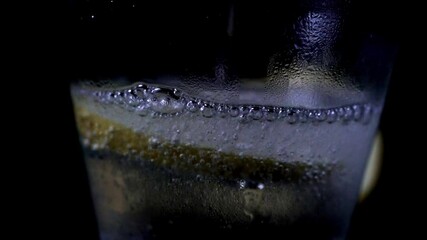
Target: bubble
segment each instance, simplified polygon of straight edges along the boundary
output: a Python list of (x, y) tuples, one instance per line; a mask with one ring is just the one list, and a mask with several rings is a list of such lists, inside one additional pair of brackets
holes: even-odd
[(90, 145), (90, 140), (87, 138), (83, 138), (82, 143), (83, 145), (87, 147), (88, 146)]
[(293, 124), (297, 122), (298, 117), (296, 112), (295, 109), (291, 108), (290, 108), (286, 110), (287, 120), (288, 123)]
[(141, 91), (145, 93), (147, 91), (148, 91), (149, 88), (148, 85), (141, 83), (135, 85), (135, 89)]
[(316, 110), (315, 116), (318, 121), (322, 121), (326, 120), (327, 116), (327, 115), (326, 111), (322, 110), (318, 110), (317, 112)]
[(182, 93), (179, 89), (174, 88), (176, 89), (173, 89), (173, 93), (172, 96), (176, 99), (180, 99), (182, 96), (183, 98)]
[(229, 109), (229, 113), (231, 117), (237, 117), (239, 114), (239, 109), (235, 106), (231, 106)]
[(327, 121), (328, 123), (332, 123), (336, 121), (337, 119), (337, 114), (335, 110), (334, 109), (331, 109), (327, 110)]
[(252, 119), (256, 120), (260, 120), (263, 116), (263, 112), (261, 108), (259, 107), (251, 107), (249, 110), (249, 115)]
[(242, 189), (246, 188), (247, 182), (244, 180), (240, 180), (239, 183), (239, 188)]
[(345, 107), (344, 108), (344, 120), (348, 121), (353, 119), (354, 114), (353, 112), (353, 108), (351, 106), (347, 106)]
[(297, 111), (299, 118), (299, 122), (304, 123), (306, 123), (308, 120), (308, 114), (307, 110), (299, 110)]
[(286, 119), (287, 115), (286, 108), (282, 107), (280, 107), (278, 111), (278, 119)]
[(233, 134), (232, 138), (233, 140), (237, 140), (238, 138), (238, 134)]
[(311, 110), (310, 109), (307, 113), (307, 119), (310, 121), (314, 121), (316, 120), (316, 116), (315, 111)]
[(266, 120), (269, 121), (273, 121), (277, 119), (278, 115), (278, 110), (275, 108), (271, 107), (269, 108), (263, 108), (264, 113), (265, 111)]
[(153, 101), (151, 107), (152, 110), (156, 112), (162, 113), (169, 114), (177, 113), (183, 110), (184, 106), (184, 103), (178, 100), (171, 99), (169, 96), (158, 96), (157, 101)]
[(250, 116), (247, 115), (240, 115), (239, 118), (239, 122), (245, 124), (250, 123), (252, 119), (248, 117)]
[(204, 103), (201, 108), (200, 110), (202, 111), (202, 115), (207, 118), (209, 118), (213, 117), (214, 113), (214, 106), (210, 105), (212, 104)]
[(151, 102), (151, 107), (154, 111), (159, 112), (166, 112), (165, 110), (167, 109), (169, 104), (170, 100), (168, 97), (162, 96), (158, 96), (160, 97), (154, 97), (149, 100), (150, 104)]
[(240, 106), (239, 108), (239, 112), (240, 116), (247, 116), (249, 112), (249, 107), (245, 106)]
[(140, 102), (146, 101), (146, 93), (145, 95), (144, 90), (138, 89), (134, 88), (136, 89), (131, 89), (131, 93), (129, 95), (128, 93), (129, 97), (130, 98), (134, 97), (133, 98), (134, 101), (139, 103)]
[(190, 112), (196, 112), (198, 109), (197, 103), (195, 101), (191, 100), (192, 101), (187, 102), (186, 107)]
[(196, 98), (188, 95), (184, 92), (177, 88), (162, 87), (141, 83), (137, 83), (127, 88), (123, 88), (114, 90), (96, 90), (91, 93), (96, 102), (107, 104), (115, 104), (141, 116), (166, 117), (177, 116), (183, 113), (195, 113), (199, 111), (203, 117), (210, 118), (234, 118), (241, 123), (251, 123), (253, 120), (258, 121), (284, 121), (290, 124), (300, 123), (301, 124), (309, 122), (316, 123), (326, 122), (330, 124), (339, 121), (347, 123), (353, 121), (365, 124), (369, 122), (373, 113), (373, 106), (366, 103), (349, 105), (326, 109), (311, 109), (299, 107), (271, 106), (265, 106), (244, 104), (240, 105), (214, 102)]
[(120, 91), (114, 91), (109, 95), (112, 97), (112, 101), (116, 103), (117, 104), (124, 104), (124, 92)]
[(124, 92), (124, 99), (125, 103), (131, 105), (131, 106), (137, 104), (137, 96), (134, 94), (132, 89), (129, 89)]
[(354, 119), (355, 121), (359, 121), (362, 117), (362, 111), (363, 111), (361, 106), (359, 105), (354, 105), (352, 106), (354, 114)]
[(336, 109), (337, 116), (337, 120), (338, 119), (340, 120), (344, 118), (345, 114), (345, 109), (342, 107), (340, 107)]
[(196, 180), (198, 181), (202, 181), (203, 180), (203, 176), (199, 174), (196, 175)]
[(367, 104), (366, 103), (363, 107), (364, 110), (363, 111), (362, 123), (366, 124), (370, 122), (371, 119), (373, 114), (373, 110), (371, 106)]
[(95, 143), (91, 145), (91, 149), (94, 150), (94, 151), (99, 149), (100, 148), (99, 144)]
[(144, 117), (148, 115), (149, 111), (147, 106), (145, 105), (138, 105), (135, 110), (136, 113), (140, 116)]
[(225, 118), (226, 117), (228, 113), (228, 109), (226, 105), (222, 104), (218, 104), (217, 108), (216, 110), (219, 116), (223, 118)]
[(159, 147), (160, 143), (160, 142), (157, 138), (153, 137), (150, 137), (148, 141), (149, 145), (152, 149), (157, 149)]

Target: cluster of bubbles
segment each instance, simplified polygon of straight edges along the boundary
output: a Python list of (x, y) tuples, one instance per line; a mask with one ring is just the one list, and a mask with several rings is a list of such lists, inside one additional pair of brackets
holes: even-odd
[(236, 105), (212, 102), (190, 96), (175, 88), (152, 86), (145, 84), (139, 83), (123, 89), (113, 90), (99, 90), (92, 93), (96, 96), (96, 100), (105, 103), (119, 105), (142, 116), (150, 115), (163, 117), (168, 116), (175, 116), (187, 113), (197, 114), (198, 113), (207, 118), (218, 117), (227, 118), (225, 117), (238, 118), (244, 122), (254, 121), (267, 121), (284, 120), (291, 124), (297, 123), (316, 122), (323, 122), (332, 123), (340, 121), (345, 122), (355, 121), (357, 122), (368, 123), (372, 116), (374, 109), (370, 104), (357, 104), (325, 109), (309, 109), (298, 107), (263, 106), (259, 105)]

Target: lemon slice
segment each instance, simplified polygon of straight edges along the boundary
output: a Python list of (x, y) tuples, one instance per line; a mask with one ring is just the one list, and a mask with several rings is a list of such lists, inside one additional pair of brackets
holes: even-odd
[(318, 181), (330, 175), (338, 166), (326, 163), (307, 163), (303, 161), (284, 162), (271, 158), (258, 158), (246, 155), (240, 155), (228, 152), (220, 152), (212, 148), (195, 147), (190, 145), (169, 142), (162, 139), (153, 138), (148, 136), (142, 132), (137, 132), (121, 124), (112, 121), (90, 112), (83, 107), (75, 107), (77, 125), (79, 130), (83, 145), (87, 148), (96, 151), (108, 151), (112, 153), (130, 157), (130, 159), (137, 159), (149, 161), (158, 166), (178, 169), (182, 171), (191, 172), (205, 176), (219, 177), (226, 180), (231, 180), (248, 179), (256, 181), (265, 181), (294, 183), (310, 181)]
[(366, 166), (364, 175), (360, 191), (359, 201), (363, 201), (370, 194), (374, 188), (378, 180), (382, 163), (383, 146), (383, 142), (382, 137), (380, 133), (378, 133), (375, 138), (368, 161)]

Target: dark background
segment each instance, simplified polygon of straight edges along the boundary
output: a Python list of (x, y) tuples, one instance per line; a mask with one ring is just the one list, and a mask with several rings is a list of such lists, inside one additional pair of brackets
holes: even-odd
[[(79, 67), (73, 64), (77, 57), (72, 46), (76, 36), (69, 35), (75, 30), (69, 19), (68, 5), (64, 4), (56, 10), (48, 11), (55, 15), (58, 22), (52, 25), (52, 18), (48, 18), (49, 27), (43, 31), (36, 31), (30, 34), (34, 40), (28, 50), (30, 57), (28, 61), (37, 68), (29, 73), (39, 78), (27, 79), (17, 84), (21, 87), (31, 86), (35, 81), (46, 82), (40, 89), (29, 92), (43, 101), (43, 106), (39, 108), (38, 115), (43, 116), (40, 120), (34, 120), (31, 128), (35, 128), (36, 132), (29, 134), (29, 141), (33, 142), (36, 149), (30, 155), (27, 169), (34, 178), (24, 185), (24, 189), (36, 190), (35, 194), (24, 194), (25, 204), (31, 210), (24, 222), (17, 222), (21, 226), (36, 226), (36, 235), (51, 239), (97, 239), (97, 231), (84, 164), (75, 126), (69, 90), (69, 81), (75, 76), (73, 69)], [(421, 238), (426, 235), (422, 230), (425, 221), (417, 219), (424, 216), (422, 195), (426, 189), (423, 185), (424, 168), (422, 163), (425, 157), (423, 153), (423, 105), (425, 93), (422, 83), (425, 76), (421, 76), (424, 59), (418, 60), (422, 54), (424, 41), (419, 33), (422, 30), (410, 16), (411, 11), (415, 11), (416, 6), (393, 4), (389, 10), (396, 16), (390, 23), (383, 26), (386, 31), (391, 32), (400, 44), (396, 62), (392, 75), (385, 106), (380, 124), (380, 128), (383, 134), (385, 148), (383, 166), (377, 187), (367, 199), (356, 207), (349, 236), (350, 239), (371, 239), (393, 237), (406, 239)], [(378, 6), (388, 6), (392, 4), (379, 1)], [(47, 161), (33, 163), (35, 159), (41, 157)], [(43, 29), (40, 25), (34, 24), (33, 29)], [(389, 11), (384, 7), (381, 11)]]

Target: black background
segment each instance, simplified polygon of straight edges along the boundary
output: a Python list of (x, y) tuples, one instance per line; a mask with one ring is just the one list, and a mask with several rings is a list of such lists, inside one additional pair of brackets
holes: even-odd
[[(14, 191), (19, 198), (19, 203), (25, 209), (22, 214), (14, 214), (16, 220), (10, 220), (23, 231), (28, 228), (35, 229), (31, 234), (49, 239), (97, 239), (97, 231), (84, 164), (76, 130), (69, 91), (69, 81), (73, 76), (73, 54), (70, 49), (69, 28), (67, 5), (65, 4), (47, 12), (45, 16), (36, 16), (48, 21), (34, 22), (29, 21), (25, 24), (32, 26), (27, 36), (32, 40), (23, 43), (29, 44), (23, 50), (22, 66), (28, 66), (25, 76), (15, 83), (18, 89), (24, 89), (28, 96), (35, 97), (39, 102), (33, 102), (27, 98), (25, 107), (37, 104), (37, 114), (31, 114), (24, 111), (25, 116), (32, 119), (30, 132), (26, 132), (27, 140), (32, 146), (26, 151), (18, 147), (15, 153), (24, 156), (26, 166), (17, 166), (14, 176), (18, 183)], [(357, 206), (352, 222), (349, 239), (370, 239), (390, 237), (405, 239), (421, 238), (426, 235), (423, 231), (423, 220), (417, 220), (425, 215), (422, 196), (426, 189), (423, 185), (424, 168), (423, 141), (423, 106), (425, 91), (421, 85), (426, 76), (420, 75), (424, 71), (422, 62), (423, 41), (417, 21), (411, 17), (417, 7), (409, 4), (398, 3), (391, 6), (396, 18), (386, 27), (395, 30), (395, 36), (400, 43), (400, 47), (392, 76), (380, 126), (384, 139), (384, 162), (378, 184), (371, 195), (361, 204)], [(19, 180), (20, 176), (30, 176), (28, 180)], [(392, 3), (381, 2), (377, 5), (387, 6)], [(14, 232), (18, 236), (22, 232)]]

